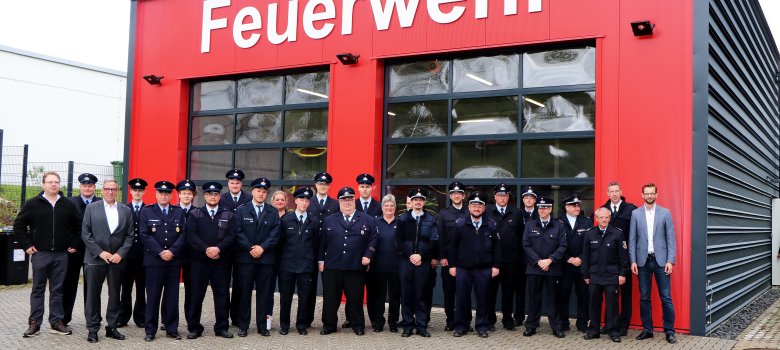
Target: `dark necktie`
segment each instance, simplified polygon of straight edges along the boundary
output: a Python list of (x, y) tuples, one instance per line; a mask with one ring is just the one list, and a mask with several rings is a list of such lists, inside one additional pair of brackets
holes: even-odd
[(234, 198), (234, 202), (238, 203), (236, 202), (238, 202), (238, 198), (240, 197), (237, 196), (232, 197)]
[(135, 212), (138, 212), (140, 210), (140, 206), (139, 205), (135, 205)]
[(212, 219), (213, 219), (215, 215), (215, 211), (213, 209), (211, 210), (210, 211), (210, 215)]
[(319, 201), (320, 207), (324, 207), (324, 199), (320, 199)]
[(261, 212), (262, 214), (263, 209), (263, 206), (261, 205), (256, 205), (257, 211), (256, 210), (256, 215), (259, 219)]
[(364, 211), (367, 211), (369, 204), (369, 202), (365, 201), (367, 202), (363, 202), (363, 207)]
[(347, 215), (345, 217), (345, 224), (347, 224), (348, 225), (350, 221), (350, 217), (351, 216)]
[(542, 222), (542, 227), (543, 229), (546, 228), (546, 227), (549, 222)]
[(88, 206), (90, 204), (90, 200), (85, 200), (84, 202), (86, 203), (84, 204)]
[(502, 217), (504, 216), (505, 212), (505, 208), (500, 208), (500, 213)]
[(163, 215), (166, 216), (167, 216), (167, 208), (163, 208), (162, 211)]
[(299, 224), (302, 225), (304, 224), (304, 217), (305, 216), (301, 215), (299, 217)]
[(612, 212), (613, 214), (617, 212), (617, 206), (615, 205), (613, 205), (613, 210)]
[(189, 209), (190, 208), (184, 208), (183, 210), (185, 215), (188, 213)]
[(480, 226), (480, 222), (478, 221), (474, 221), (473, 223), (476, 230), (478, 231)]

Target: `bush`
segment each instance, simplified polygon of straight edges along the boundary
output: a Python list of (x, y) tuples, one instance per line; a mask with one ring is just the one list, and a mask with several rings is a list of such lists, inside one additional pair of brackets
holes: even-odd
[(0, 198), (0, 227), (8, 226), (12, 226), (14, 220), (19, 211), (19, 207), (18, 203), (17, 203)]

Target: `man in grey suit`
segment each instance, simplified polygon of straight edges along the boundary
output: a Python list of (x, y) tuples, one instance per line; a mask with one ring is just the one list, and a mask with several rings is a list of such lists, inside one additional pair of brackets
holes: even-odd
[(669, 210), (656, 204), (657, 188), (652, 182), (642, 186), (642, 194), (645, 204), (634, 210), (631, 216), (629, 234), (629, 254), (632, 274), (638, 275), (640, 294), (640, 313), (643, 329), (636, 339), (641, 340), (653, 337), (653, 326), (651, 304), (651, 291), (652, 279), (654, 275), (662, 304), (663, 326), (667, 342), (672, 344), (676, 343), (674, 324), (675, 315), (670, 290), (670, 276), (673, 272), (676, 255), (675, 233), (671, 215)]
[(108, 179), (103, 182), (103, 200), (94, 202), (87, 206), (84, 212), (82, 227), (82, 238), (86, 246), (86, 253), (84, 258), (86, 291), (85, 316), (89, 333), (87, 339), (90, 343), (94, 343), (98, 341), (97, 333), (101, 323), (101, 292), (104, 281), (108, 278), (109, 299), (106, 314), (107, 321), (106, 332), (106, 337), (123, 340), (124, 336), (116, 330), (120, 306), (119, 300), (121, 284), (126, 267), (126, 262), (122, 259), (128, 254), (133, 242), (133, 221), (132, 210), (127, 206), (118, 204), (116, 200), (117, 191), (119, 186), (116, 180)]

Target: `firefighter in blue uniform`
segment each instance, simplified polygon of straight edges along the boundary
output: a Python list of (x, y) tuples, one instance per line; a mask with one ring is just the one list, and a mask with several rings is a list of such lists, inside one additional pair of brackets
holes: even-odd
[[(148, 184), (144, 179), (138, 178), (129, 180), (130, 193), (132, 197), (132, 201), (127, 204), (133, 210), (134, 228), (134, 235), (133, 244), (127, 258), (127, 268), (122, 285), (120, 297), (120, 302), (121, 308), (117, 326), (122, 327), (127, 325), (131, 317), (138, 328), (144, 328), (146, 303), (145, 290), (145, 269), (143, 265), (143, 245), (140, 238), (140, 231), (139, 222), (141, 209), (146, 206), (142, 199)], [(133, 302), (133, 284), (135, 284), (135, 302)]]
[[(72, 314), (82, 270), (84, 263), (84, 258), (86, 247), (80, 235), (74, 241), (73, 246), (68, 248), (68, 264), (65, 279), (63, 285), (63, 300), (64, 316), (62, 320), (65, 325), (68, 325), (72, 318)], [(80, 191), (79, 195), (67, 198), (75, 204), (79, 212), (82, 216), (87, 205), (91, 203), (103, 199), (94, 195), (96, 186), (98, 180), (95, 175), (88, 173), (83, 173), (78, 176)], [(86, 284), (84, 284), (84, 299), (86, 303)]]
[[(448, 184), (448, 194), (450, 201), (450, 205), (439, 212), (437, 223), (437, 231), (439, 235), (437, 256), (438, 254), (441, 267), (440, 275), (442, 280), (443, 304), (446, 316), (445, 325), (445, 331), (452, 331), (454, 328), (455, 312), (455, 294), (456, 282), (454, 277), (450, 275), (449, 270), (448, 253), (449, 235), (455, 226), (455, 222), (460, 218), (468, 218), (469, 214), (467, 205), (463, 203), (466, 194), (464, 184), (456, 181)], [(470, 329), (471, 318), (469, 313), (467, 323)]]
[[(315, 194), (311, 200), (312, 202), (308, 208), (308, 212), (320, 218), (322, 222), (326, 217), (339, 211), (339, 204), (337, 200), (328, 196), (328, 192), (333, 179), (329, 173), (322, 172), (315, 175), (314, 180), (314, 186)], [(312, 291), (309, 295), (308, 305), (316, 305), (317, 288), (319, 276), (319, 272), (316, 268), (311, 276), (312, 286), (311, 284)], [(309, 329), (314, 319), (314, 308), (310, 307), (304, 318)], [(349, 323), (342, 325), (346, 328), (350, 328)]]
[(473, 192), (468, 199), (469, 217), (458, 219), (449, 239), (448, 261), (449, 265), (449, 273), (456, 278), (456, 295), (455, 320), (453, 336), (458, 337), (465, 335), (468, 331), (471, 308), (472, 290), (474, 291), (477, 307), (476, 313), (475, 328), (479, 336), (485, 338), (489, 336), (489, 325), (488, 312), (495, 307), (488, 304), (490, 299), (489, 294), (491, 279), (498, 276), (501, 259), (500, 239), (494, 222), (483, 216), (487, 197), (478, 192)]
[(356, 181), (358, 185), (357, 191), (358, 189), (359, 198), (356, 198), (356, 210), (364, 212), (373, 217), (378, 218), (382, 216), (381, 204), (371, 196), (372, 192), (373, 192), (375, 180), (373, 176), (367, 173), (364, 173), (357, 176)]
[(573, 286), (576, 298), (576, 329), (584, 333), (587, 329), (588, 313), (588, 288), (582, 277), (581, 269), (583, 246), (585, 232), (594, 227), (591, 219), (583, 215), (581, 211), (581, 201), (577, 193), (563, 200), (565, 214), (557, 218), (565, 228), (567, 240), (567, 248), (562, 261), (562, 273), (558, 289), (560, 293), (559, 298), (559, 316), (563, 331), (568, 331), (570, 327), (569, 315), (570, 317), (569, 303)]
[(601, 206), (593, 215), (599, 224), (585, 233), (583, 255), (581, 268), (584, 280), (589, 287), (590, 325), (584, 339), (588, 340), (599, 337), (599, 327), (601, 323), (602, 296), (605, 300), (605, 327), (610, 338), (614, 342), (620, 342), (621, 329), (618, 323), (618, 287), (624, 284), (629, 276), (629, 260), (623, 233), (617, 227), (609, 225), (610, 221), (610, 210)]
[[(185, 235), (185, 241), (180, 252), (178, 259), (181, 265), (181, 277), (184, 288), (184, 311), (185, 321), (189, 324), (191, 319), (189, 313), (191, 301), (190, 259), (189, 256), (190, 246), (186, 241)], [(177, 183), (176, 188), (179, 200), (179, 206), (182, 210), (185, 224), (190, 212), (194, 209), (193, 201), (197, 191), (197, 184), (188, 178)], [(166, 319), (167, 304), (165, 295), (163, 295), (161, 307), (161, 318)], [(159, 330), (166, 330), (164, 323)]]
[(323, 282), (323, 308), (322, 315), (323, 327), (320, 334), (325, 335), (336, 331), (338, 319), (337, 314), (343, 292), (346, 297), (346, 305), (349, 305), (347, 320), (356, 335), (365, 335), (365, 324), (363, 304), (365, 273), (375, 253), (378, 236), (375, 219), (364, 213), (355, 210), (355, 190), (349, 187), (344, 187), (338, 192), (339, 204), (339, 212), (324, 219), (321, 234), (319, 254), (319, 270), (322, 274)]
[(520, 210), (523, 219), (523, 223), (526, 224), (530, 221), (538, 218), (538, 213), (536, 205), (538, 195), (531, 186), (525, 186), (522, 190), (521, 197), (522, 201)]
[(279, 333), (284, 336), (288, 333), (291, 322), (290, 316), (293, 296), (293, 292), (297, 289), (298, 299), (297, 317), (294, 326), (299, 334), (306, 335), (308, 326), (305, 317), (309, 312), (313, 313), (314, 305), (309, 303), (309, 294), (317, 292), (311, 288), (312, 284), (311, 276), (317, 269), (317, 251), (319, 247), (319, 238), (321, 221), (319, 217), (308, 212), (311, 198), (314, 194), (313, 190), (307, 187), (300, 187), (294, 193), (296, 209), (284, 215), (281, 219), (281, 228), (279, 245), (281, 254), (279, 270), (280, 312), (280, 324)]
[(256, 289), (256, 322), (258, 333), (264, 336), (270, 336), (270, 332), (267, 328), (266, 315), (272, 313), (267, 308), (266, 299), (271, 291), (268, 287), (277, 261), (276, 256), (277, 252), (276, 248), (279, 238), (279, 218), (277, 209), (265, 203), (268, 190), (271, 185), (270, 180), (261, 177), (252, 181), (252, 200), (236, 209), (234, 217), (234, 227), (236, 236), (234, 268), (237, 268), (238, 278), (234, 280), (240, 290), (239, 299), (233, 299), (233, 303), (238, 302), (239, 306), (238, 329), (238, 336), (245, 337), (251, 320), (252, 291)]
[[(523, 219), (519, 210), (509, 205), (511, 191), (508, 185), (501, 183), (494, 188), (494, 205), (489, 206), (485, 213), (485, 217), (495, 222), (497, 231), (499, 235), (502, 257), (499, 276), (492, 279), (489, 305), (495, 305), (500, 285), (501, 295), (502, 326), (507, 330), (514, 330), (516, 322), (513, 315), (517, 303), (525, 303), (525, 264), (522, 246), (522, 237), (524, 228)], [(487, 313), (490, 320), (491, 331), (495, 330), (494, 326), (497, 321), (496, 312), (492, 310)]]
[(169, 204), (175, 184), (167, 181), (159, 181), (155, 183), (157, 203), (142, 208), (140, 215), (140, 237), (144, 247), (144, 257), (143, 261), (146, 271), (146, 283), (147, 303), (145, 325), (145, 341), (151, 341), (155, 339), (159, 319), (161, 298), (164, 292), (165, 304), (164, 318), (162, 322), (166, 328), (166, 336), (177, 340), (181, 338), (178, 332), (179, 315), (178, 311), (179, 285), (181, 266), (180, 256), (186, 241), (184, 229), (185, 220), (183, 211), (180, 207)]
[(541, 315), (543, 290), (548, 297), (549, 322), (554, 336), (561, 338), (565, 337), (557, 311), (559, 303), (557, 290), (561, 273), (562, 260), (567, 246), (566, 234), (563, 224), (551, 218), (553, 200), (541, 196), (536, 202), (539, 218), (531, 221), (525, 227), (523, 239), (523, 246), (527, 264), (526, 273), (527, 292), (529, 296), (528, 314), (525, 325), (523, 336), (531, 336), (536, 333)]
[(404, 213), (398, 218), (396, 232), (396, 245), (400, 251), (401, 259), (399, 272), (401, 283), (401, 293), (403, 337), (411, 337), (413, 329), (422, 337), (430, 337), (428, 330), (430, 304), (427, 297), (428, 289), (433, 287), (429, 282), (431, 277), (435, 277), (435, 270), (431, 270), (431, 260), (435, 258), (438, 236), (436, 219), (424, 211), (424, 206), (429, 192), (421, 188), (413, 188), (409, 193), (412, 203), (412, 210)]
[[(245, 176), (244, 172), (236, 167), (227, 171), (225, 175), (227, 181), (228, 191), (222, 194), (220, 200), (220, 206), (224, 206), (227, 210), (234, 211), (240, 206), (252, 200), (250, 195), (242, 191), (243, 183)], [(232, 285), (230, 278), (227, 283), (232, 286), (232, 296), (229, 296), (228, 302), (230, 310), (229, 311), (231, 322), (234, 326), (238, 325), (240, 302), (231, 302), (231, 300), (238, 300), (240, 297), (241, 289), (237, 287), (237, 267), (235, 263), (231, 268)]]
[(235, 238), (235, 233), (233, 227), (233, 212), (220, 205), (220, 192), (223, 186), (217, 182), (207, 182), (201, 187), (204, 192), (205, 205), (190, 212), (186, 224), (187, 240), (191, 248), (191, 267), (192, 301), (190, 313), (192, 320), (188, 325), (188, 339), (194, 339), (201, 336), (204, 328), (200, 322), (203, 302), (209, 284), (210, 283), (214, 300), (215, 323), (214, 327), (215, 335), (225, 338), (232, 338), (233, 334), (228, 329), (229, 276), (232, 257), (231, 251)]

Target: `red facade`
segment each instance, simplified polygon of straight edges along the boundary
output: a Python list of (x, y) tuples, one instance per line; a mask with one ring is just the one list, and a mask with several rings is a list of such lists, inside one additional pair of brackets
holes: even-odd
[[(606, 199), (606, 182), (620, 180), (627, 200), (641, 204), (641, 186), (649, 181), (658, 185), (658, 203), (672, 210), (677, 236), (677, 267), (672, 278), (672, 294), (677, 315), (676, 326), (682, 333), (690, 330), (690, 319), (691, 203), (693, 8), (691, 1), (590, 0), (541, 0), (541, 12), (528, 12), (529, 0), (518, 0), (516, 15), (504, 15), (504, 1), (490, 0), (486, 18), (476, 18), (480, 0), (463, 0), (441, 4), (438, 9), (445, 14), (463, 5), (466, 12), (451, 24), (436, 23), (428, 14), (425, 0), (420, 1), (411, 26), (402, 28), (395, 12), (387, 30), (378, 30), (370, 0), (321, 2), (335, 3), (336, 19), (314, 22), (316, 30), (333, 23), (333, 30), (323, 39), (310, 39), (305, 33), (302, 20), (307, 0), (298, 1), (297, 41), (271, 44), (267, 34), (269, 3), (278, 3), (279, 32), (286, 28), (290, 1), (234, 0), (227, 6), (211, 10), (211, 19), (227, 18), (227, 27), (210, 31), (210, 51), (201, 53), (203, 2), (187, 0), (138, 0), (131, 114), (129, 177), (181, 179), (187, 176), (188, 114), (191, 79), (325, 65), (330, 69), (328, 170), (336, 180), (332, 189), (351, 184), (355, 174), (363, 172), (382, 174), (382, 136), (385, 59), (446, 52), (472, 52), (477, 50), (589, 40), (597, 43), (596, 86), (597, 104), (595, 186), (596, 202)], [(262, 29), (243, 32), (243, 39), (254, 33), (261, 34), (259, 41), (250, 48), (239, 48), (233, 38), (234, 20), (240, 9), (254, 6), (262, 16)], [(647, 19), (655, 24), (654, 36), (634, 37), (629, 23)], [(343, 3), (354, 3), (351, 34), (342, 35)], [(353, 143), (358, 131), (355, 126), (360, 124), (364, 141), (368, 129), (373, 147), (355, 148)], [(335, 55), (344, 52), (361, 55), (358, 65), (341, 65)], [(151, 74), (165, 77), (161, 86), (148, 85), (140, 76)], [(660, 326), (660, 302), (653, 291), (656, 326)], [(634, 326), (639, 324), (638, 289), (635, 293)], [(324, 12), (326, 7), (319, 4), (313, 12)]]

